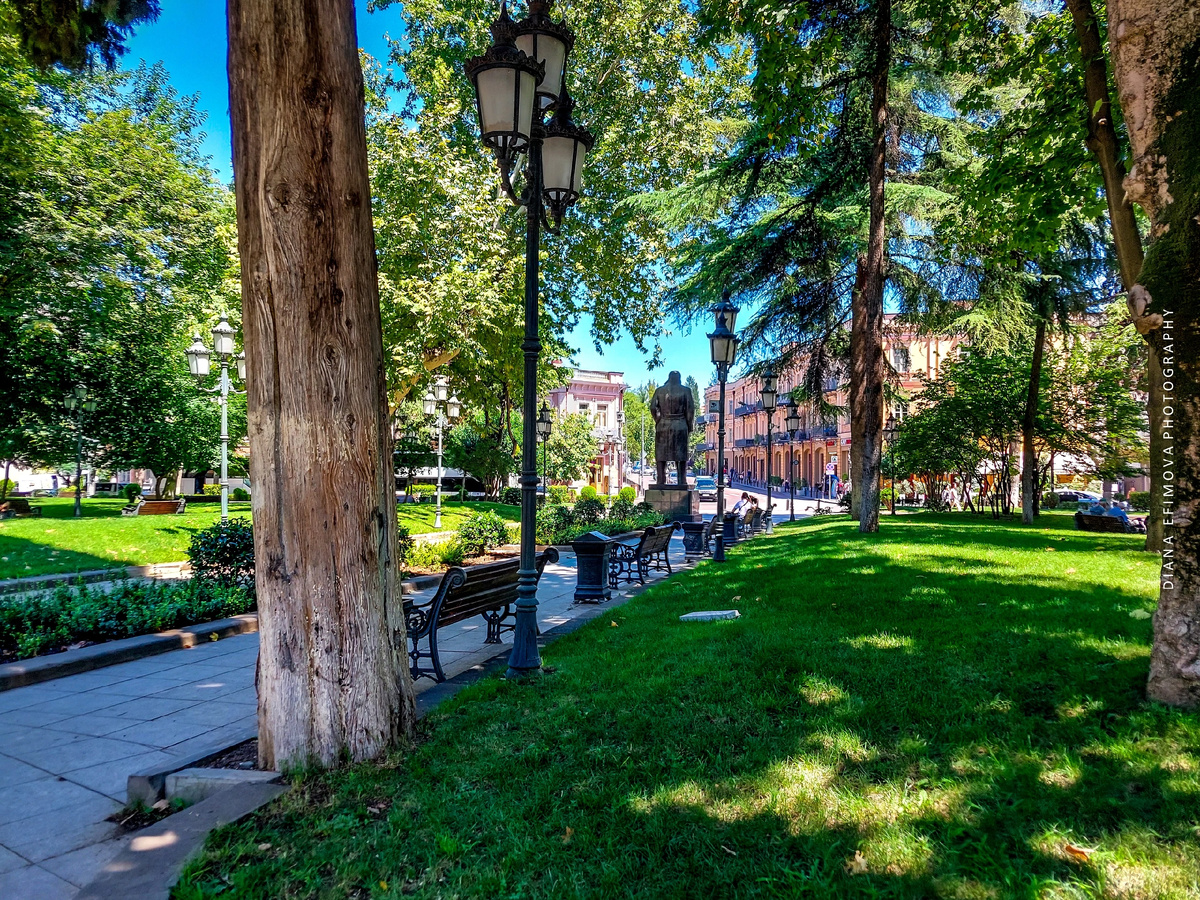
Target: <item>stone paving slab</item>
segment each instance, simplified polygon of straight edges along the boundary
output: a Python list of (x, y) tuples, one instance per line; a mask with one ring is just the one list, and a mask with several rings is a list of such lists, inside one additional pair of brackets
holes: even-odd
[[(0, 692), (0, 900), (66, 900), (128, 846), (130, 838), (105, 819), (124, 805), (129, 775), (148, 771), (212, 746), (236, 743), (256, 726), (257, 696), (253, 686), (259, 634), (250, 633), (199, 643), (192, 647)], [(548, 566), (539, 588), (539, 623), (543, 631), (602, 613), (604, 606), (572, 605), (575, 577), (574, 558), (567, 554), (560, 563)], [(447, 675), (451, 678), (493, 660), (504, 646), (484, 644), (485, 624), (467, 621), (441, 629), (438, 646)], [(672, 563), (683, 563), (682, 541), (677, 534), (671, 548)], [(422, 678), (415, 687), (420, 695), (436, 687), (434, 682)], [(511, 645), (511, 632), (503, 640)]]

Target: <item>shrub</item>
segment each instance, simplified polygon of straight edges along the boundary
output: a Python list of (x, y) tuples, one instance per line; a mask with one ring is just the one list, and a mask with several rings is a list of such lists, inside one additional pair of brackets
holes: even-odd
[(579, 524), (593, 524), (599, 521), (605, 514), (605, 504), (595, 496), (589, 497), (584, 496), (581, 490), (581, 496), (574, 506), (574, 517)]
[(555, 504), (567, 505), (573, 502), (572, 492), (569, 486), (561, 485), (551, 485), (549, 488), (549, 496), (552, 503)]
[(636, 499), (636, 490), (631, 486), (625, 486), (620, 489), (618, 493), (618, 500), (627, 501), (632, 505)]
[(509, 486), (501, 489), (499, 497), (499, 502), (507, 505), (515, 505), (519, 506), (521, 504), (522, 494), (521, 488)]
[(221, 492), (221, 484), (203, 484), (199, 492), (200, 494), (206, 496), (219, 496)]
[(238, 487), (232, 491), (232, 500), (243, 502), (250, 500), (250, 494), (246, 489)]
[(400, 565), (404, 565), (409, 558), (414, 545), (410, 530), (407, 526), (398, 524), (397, 529), (397, 553)]
[(19, 488), (17, 484), (14, 480), (0, 478), (0, 494), (6, 496)]
[(1054, 509), (1058, 507), (1060, 503), (1060, 496), (1055, 492), (1051, 491), (1045, 493), (1041, 500), (1041, 507), (1048, 509)]
[(506, 542), (508, 538), (508, 526), (504, 519), (492, 510), (475, 514), (465, 520), (457, 530), (458, 540), (466, 556), (477, 556)]
[(538, 544), (559, 544), (564, 543), (570, 530), (575, 524), (573, 512), (569, 507), (557, 504), (551, 504), (542, 507), (537, 511), (535, 539)]
[(650, 514), (652, 513), (656, 514), (657, 512), (651, 504), (645, 501), (641, 501), (635, 507), (635, 513), (638, 515)]
[(75, 587), (62, 585), (50, 593), (0, 600), (0, 659), (21, 659), (63, 649), (70, 644), (84, 641), (96, 643), (187, 626), (247, 612), (254, 608), (253, 596), (241, 588), (202, 583), (194, 580), (185, 582), (121, 581), (106, 590), (82, 585)]
[(463, 564), (466, 554), (460, 540), (452, 539), (447, 541), (414, 543), (408, 555), (407, 564), (416, 569), (433, 570), (443, 569), (449, 566)]
[(596, 499), (599, 497), (595, 487), (589, 484), (580, 489), (579, 494), (579, 499)]
[(243, 588), (250, 596), (254, 597), (254, 548), (252, 527), (248, 520), (237, 518), (224, 523), (217, 523), (193, 534), (187, 554), (193, 570), (193, 577), (198, 583)]
[(608, 515), (610, 519), (630, 520), (634, 518), (636, 514), (636, 508), (631, 499), (629, 499), (619, 496), (613, 502), (609, 510)]
[(141, 484), (131, 483), (122, 488), (122, 493), (127, 500), (129, 504), (134, 504), (136, 500), (142, 493), (142, 488)]
[(1151, 497), (1150, 492), (1146, 491), (1133, 491), (1129, 493), (1129, 501), (1130, 505), (1134, 510), (1141, 511), (1149, 511), (1150, 507)]

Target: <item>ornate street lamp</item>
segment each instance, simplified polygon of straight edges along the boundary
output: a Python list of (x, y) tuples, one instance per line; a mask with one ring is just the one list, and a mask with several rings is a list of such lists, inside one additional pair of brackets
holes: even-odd
[(724, 290), (720, 302), (713, 310), (715, 322), (714, 331), (709, 336), (711, 359), (717, 371), (719, 385), (717, 481), (717, 507), (715, 515), (721, 520), (722, 534), (715, 547), (714, 561), (724, 561), (724, 545), (726, 541), (732, 543), (736, 538), (736, 524), (733, 520), (725, 521), (724, 493), (725, 479), (724, 441), (725, 437), (726, 384), (730, 370), (735, 360), (738, 343), (735, 330), (738, 310), (730, 301), (730, 291)]
[(64, 398), (63, 404), (67, 410), (76, 412), (77, 451), (75, 489), (74, 517), (81, 517), (82, 513), (81, 498), (83, 423), (84, 413), (93, 413), (97, 407), (97, 401), (90, 396), (86, 386), (77, 383), (71, 393)]
[(543, 471), (543, 494), (544, 502), (548, 502), (548, 484), (549, 480), (547, 464), (547, 445), (552, 429), (552, 421), (550, 411), (547, 403), (543, 402), (536, 424), (536, 431), (542, 443), (543, 455), (542, 465)]
[(794, 504), (795, 496), (795, 467), (794, 452), (796, 439), (801, 426), (798, 403), (789, 398), (786, 407), (785, 428), (789, 434), (789, 483), (790, 495), (789, 499), (790, 521), (795, 522)]
[(895, 464), (893, 446), (897, 433), (897, 424), (893, 415), (889, 414), (883, 432), (883, 438), (888, 446), (889, 464), (889, 477), (891, 482), (890, 503), (890, 514), (895, 517)]
[(228, 522), (228, 394), (244, 394), (246, 391), (233, 388), (229, 370), (230, 360), (234, 364), (238, 379), (244, 382), (246, 375), (245, 353), (235, 353), (234, 338), (236, 331), (227, 321), (227, 316), (222, 314), (217, 325), (212, 328), (213, 349), (211, 353), (205, 346), (199, 334), (194, 335), (193, 343), (186, 352), (190, 373), (199, 381), (210, 375), (212, 354), (219, 358), (220, 378), (218, 385), (208, 390), (218, 394), (221, 416), (220, 442), (221, 446), (220, 478), (221, 492), (221, 522)]
[(435, 529), (440, 529), (442, 524), (442, 506), (443, 456), (443, 429), (460, 415), (461, 403), (456, 394), (448, 396), (449, 392), (448, 381), (445, 376), (439, 376), (427, 391), (422, 400), (422, 410), (426, 416), (436, 415), (437, 443), (437, 481), (435, 491), (436, 502), (435, 521)]
[(769, 369), (761, 375), (761, 388), (760, 392), (762, 404), (767, 417), (766, 445), (767, 449), (766, 482), (767, 497), (766, 501), (767, 517), (765, 527), (766, 534), (772, 533), (773, 527), (772, 498), (772, 417), (777, 405), (777, 396), (778, 378), (773, 369)]
[[(536, 417), (537, 363), (541, 348), (538, 329), (538, 283), (540, 227), (556, 232), (567, 209), (578, 200), (585, 157), (595, 141), (590, 133), (571, 122), (573, 106), (565, 87), (566, 62), (575, 37), (568, 27), (551, 21), (547, 0), (530, 0), (527, 19), (515, 24), (509, 16), (506, 2), (490, 29), (494, 40), (484, 55), (467, 61), (466, 73), (475, 86), (482, 143), (495, 154), (503, 189), (511, 201), (526, 210), (526, 250), (525, 279), (521, 489), (521, 543), (514, 639), (508, 674), (518, 676), (540, 671), (541, 661), (537, 641), (536, 496)], [(519, 154), (525, 153), (524, 186), (518, 192), (511, 177)]]

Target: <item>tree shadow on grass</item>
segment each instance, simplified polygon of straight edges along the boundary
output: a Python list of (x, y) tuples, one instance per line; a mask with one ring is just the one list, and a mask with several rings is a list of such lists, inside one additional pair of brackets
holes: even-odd
[[(1050, 576), (965, 569), (979, 555), (942, 550), (943, 573), (924, 552), (904, 560), (867, 546), (844, 527), (821, 537), (823, 549), (774, 547), (802, 539), (783, 536), (738, 548), (724, 568), (707, 564), (662, 584), (546, 650), (554, 675), (530, 684), (484, 681), (430, 714), (418, 746), (380, 765), (301, 778), (293, 793), (246, 824), (222, 831), (174, 896), (661, 897), (1034, 897), (1121, 893), (1130, 897), (1196, 896), (1200, 880), (1200, 716), (1149, 704), (1142, 695), (1149, 627), (1115, 607), (1147, 604), (1146, 591), (1055, 582)], [(743, 615), (738, 621), (683, 626), (677, 616), (735, 596)], [(1090, 860), (1073, 858), (1067, 844), (1097, 850)]]

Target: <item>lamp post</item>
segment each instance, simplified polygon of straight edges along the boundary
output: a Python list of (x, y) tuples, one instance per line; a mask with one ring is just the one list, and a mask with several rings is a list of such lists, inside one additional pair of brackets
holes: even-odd
[(897, 427), (895, 419), (890, 413), (883, 430), (883, 438), (888, 446), (889, 456), (889, 477), (891, 482), (890, 503), (890, 515), (895, 516), (895, 489), (894, 476), (895, 472), (894, 459), (892, 452), (893, 445), (897, 432)]
[(795, 522), (794, 506), (795, 492), (794, 452), (796, 437), (801, 425), (797, 402), (789, 400), (786, 405), (785, 428), (789, 435), (789, 485), (790, 495), (789, 499), (790, 521)]
[(536, 424), (536, 431), (542, 442), (543, 456), (542, 464), (543, 474), (543, 492), (544, 502), (548, 502), (548, 486), (549, 480), (547, 462), (547, 444), (552, 431), (552, 421), (548, 404), (544, 401)]
[(189, 370), (198, 382), (210, 374), (212, 354), (219, 358), (220, 376), (218, 385), (208, 390), (217, 393), (221, 412), (220, 442), (221, 446), (220, 473), (221, 499), (221, 523), (228, 523), (228, 397), (230, 393), (237, 394), (246, 393), (233, 388), (229, 374), (229, 361), (234, 360), (238, 379), (244, 382), (246, 373), (245, 353), (234, 353), (234, 340), (235, 330), (229, 325), (226, 315), (222, 314), (218, 323), (212, 330), (213, 348), (211, 352), (205, 347), (199, 334), (195, 334), (193, 344), (187, 351)]
[(760, 392), (763, 407), (767, 417), (766, 445), (767, 449), (766, 472), (766, 498), (767, 517), (765, 528), (766, 533), (772, 533), (773, 527), (772, 498), (772, 418), (777, 405), (777, 394), (778, 378), (773, 369), (768, 369), (761, 377), (761, 388)]
[(461, 410), (461, 404), (456, 394), (449, 394), (448, 382), (445, 376), (439, 376), (423, 397), (422, 408), (426, 416), (436, 415), (437, 441), (437, 481), (435, 491), (436, 502), (435, 529), (440, 529), (442, 522), (442, 510), (441, 491), (443, 476), (443, 428), (459, 417)]
[(87, 388), (81, 384), (76, 384), (71, 393), (64, 398), (64, 406), (67, 410), (76, 412), (77, 449), (75, 489), (74, 517), (81, 517), (82, 513), (81, 498), (83, 424), (84, 413), (93, 413), (97, 406), (97, 401), (89, 395)]
[(718, 435), (718, 471), (716, 516), (722, 521), (722, 540), (717, 543), (714, 560), (724, 561), (723, 548), (724, 540), (735, 540), (734, 523), (724, 523), (724, 497), (725, 475), (724, 454), (726, 395), (726, 384), (730, 369), (735, 361), (738, 342), (735, 332), (738, 309), (730, 301), (730, 291), (724, 290), (720, 302), (713, 310), (715, 322), (714, 331), (708, 335), (711, 359), (717, 371), (719, 386)]
[[(467, 61), (466, 73), (475, 86), (482, 143), (494, 152), (505, 194), (526, 212), (526, 246), (524, 308), (521, 503), (521, 537), (514, 642), (507, 674), (517, 676), (541, 671), (541, 660), (537, 644), (536, 493), (536, 399), (537, 365), (541, 347), (538, 334), (538, 281), (540, 228), (556, 231), (569, 207), (579, 199), (584, 158), (595, 142), (591, 134), (571, 122), (573, 104), (565, 87), (565, 65), (574, 41), (573, 31), (549, 18), (550, 0), (529, 0), (527, 18), (517, 23), (509, 17), (506, 2), (491, 27), (493, 42), (484, 55)], [(512, 182), (513, 170), (520, 155), (526, 158), (523, 188), (518, 192)]]

